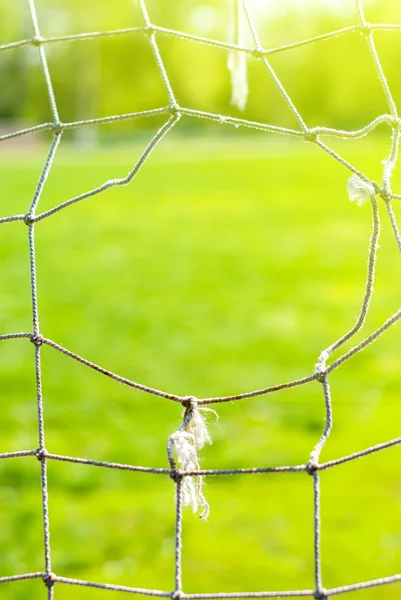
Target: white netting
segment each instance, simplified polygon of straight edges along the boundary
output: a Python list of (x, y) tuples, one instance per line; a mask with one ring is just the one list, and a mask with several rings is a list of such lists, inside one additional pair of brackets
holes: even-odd
[[(392, 208), (392, 200), (401, 198), (391, 190), (391, 174), (397, 159), (401, 122), (377, 53), (374, 38), (375, 30), (401, 30), (401, 25), (367, 24), (361, 3), (357, 0), (359, 23), (340, 30), (269, 50), (261, 46), (256, 27), (246, 0), (234, 2), (237, 13), (234, 43), (227, 43), (168, 29), (151, 22), (145, 0), (138, 0), (145, 24), (140, 27), (46, 38), (41, 36), (34, 0), (29, 0), (33, 29), (32, 38), (0, 46), (2, 51), (26, 45), (37, 46), (52, 113), (53, 121), (2, 136), (0, 141), (40, 131), (53, 131), (53, 140), (32, 201), (26, 213), (1, 218), (0, 223), (19, 221), (28, 228), (30, 256), (33, 327), (32, 332), (0, 334), (1, 341), (24, 337), (33, 343), (35, 348), (39, 449), (0, 454), (1, 459), (35, 455), (40, 460), (41, 470), (45, 562), (43, 572), (0, 577), (0, 583), (42, 577), (48, 589), (48, 598), (52, 599), (56, 585), (86, 586), (177, 599), (273, 597), (312, 597), (321, 599), (360, 589), (392, 583), (401, 580), (399, 575), (328, 589), (324, 589), (321, 574), (319, 472), (401, 443), (399, 438), (320, 464), (318, 458), (332, 427), (332, 411), (329, 380), (331, 373), (377, 338), (401, 318), (401, 309), (391, 316), (375, 331), (340, 357), (328, 364), (331, 354), (358, 333), (364, 324), (372, 294), (380, 227), (379, 216), (379, 203), (384, 204), (400, 251), (401, 240)], [(314, 373), (297, 380), (231, 396), (196, 399), (166, 392), (134, 382), (97, 365), (43, 336), (40, 331), (37, 293), (34, 231), (41, 221), (81, 200), (94, 196), (111, 187), (130, 183), (155, 147), (184, 115), (300, 138), (312, 143), (341, 164), (349, 173), (348, 191), (350, 199), (360, 204), (369, 199), (372, 211), (372, 231), (369, 249), (368, 272), (361, 310), (353, 327), (320, 353)], [(315, 589), (230, 593), (186, 594), (182, 591), (181, 568), (182, 540), (182, 502), (187, 501), (196, 509), (201, 506), (205, 515), (208, 509), (201, 487), (202, 476), (209, 475), (295, 473), (303, 471), (311, 476), (314, 493), (314, 543)], [(128, 587), (67, 578), (52, 572), (48, 509), (47, 461), (61, 461), (170, 476), (176, 484), (175, 588), (172, 592)], [(119, 464), (55, 454), (46, 450), (41, 383), (41, 348), (43, 344), (127, 386), (182, 404), (185, 409), (183, 425), (170, 439), (168, 449), (170, 468), (161, 469)], [(311, 383), (320, 382), (326, 410), (326, 425), (308, 460), (301, 465), (247, 469), (199, 470), (197, 452), (209, 438), (199, 411), (203, 406), (253, 397)], [(106, 36), (133, 35), (146, 33), (169, 100), (168, 106), (148, 111), (66, 123), (61, 123), (46, 57), (46, 46), (51, 43)], [(269, 62), (269, 55), (351, 33), (358, 32), (364, 35), (388, 105), (389, 113), (378, 117), (358, 131), (337, 130), (324, 127), (308, 127)], [(240, 107), (244, 107), (247, 92), (246, 73), (246, 55), (256, 56), (262, 61), (299, 125), (297, 130), (186, 108), (178, 104), (158, 46), (158, 39), (160, 35), (177, 37), (229, 50), (233, 84), (233, 102)], [(110, 180), (98, 187), (66, 201), (42, 213), (37, 213), (38, 204), (62, 136), (65, 131), (94, 124), (141, 118), (150, 115), (165, 115), (166, 120), (126, 178)], [(322, 141), (326, 137), (349, 139), (362, 138), (384, 122), (392, 131), (392, 145), (390, 154), (384, 162), (381, 184), (371, 180)], [(253, 47), (241, 46), (242, 35), (239, 29), (240, 12), (253, 40)], [(181, 470), (175, 464), (174, 453), (180, 461)]]

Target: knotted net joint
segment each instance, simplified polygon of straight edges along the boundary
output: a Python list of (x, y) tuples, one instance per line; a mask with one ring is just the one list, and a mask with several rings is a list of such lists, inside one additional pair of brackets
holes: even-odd
[(316, 380), (321, 383), (323, 383), (326, 381), (327, 377), (327, 371), (326, 369), (322, 369), (320, 370), (316, 370), (315, 373)]
[(313, 476), (315, 472), (319, 470), (319, 465), (316, 459), (312, 458), (307, 462), (306, 469), (307, 474)]
[(176, 466), (177, 465), (173, 464), (170, 473), (170, 478), (177, 484), (178, 484), (183, 480), (184, 476), (181, 472)]
[(37, 47), (41, 45), (44, 41), (44, 37), (39, 35), (37, 36), (35, 36), (32, 40), (32, 44)]
[(171, 115), (172, 116), (176, 116), (177, 118), (181, 116), (180, 107), (177, 103), (174, 103), (169, 106), (169, 112)]
[(48, 455), (48, 450), (47, 452), (46, 448), (39, 448), (36, 452), (35, 454), (38, 460), (41, 461), (47, 457)]
[(29, 213), (27, 213), (24, 217), (23, 222), (28, 226), (33, 225), (35, 221), (34, 216)]
[(57, 122), (52, 125), (53, 134), (54, 133), (57, 137), (57, 135), (61, 135), (63, 131), (63, 125), (61, 122)]
[(183, 590), (174, 590), (176, 591), (172, 592), (171, 597), (172, 600), (181, 600), (183, 592), (181, 591)]
[(360, 33), (363, 35), (368, 36), (371, 34), (372, 30), (372, 25), (368, 23), (365, 23), (360, 29)]
[(30, 338), (31, 343), (32, 343), (37, 347), (39, 347), (43, 345), (44, 341), (44, 339), (42, 335), (40, 334), (33, 334)]
[(383, 201), (387, 203), (391, 201), (391, 192), (387, 190), (383, 189), (379, 191), (379, 194)]
[(32, 343), (37, 347), (39, 347), (43, 345), (44, 341), (44, 339), (42, 335), (40, 334), (35, 334), (30, 337), (31, 344)]
[(190, 413), (192, 413), (197, 410), (198, 407), (197, 400), (194, 396), (186, 396), (181, 398), (181, 403), (184, 409), (183, 422), (185, 423), (186, 419), (190, 416)]
[(43, 580), (47, 588), (49, 589), (53, 587), (55, 583), (56, 579), (56, 575), (53, 573), (49, 573), (43, 576)]
[(304, 140), (307, 142), (316, 142), (317, 138), (317, 133), (311, 130), (308, 130), (304, 135)]
[(316, 600), (328, 600), (328, 598), (326, 590), (322, 589), (322, 590), (315, 591), (313, 596), (315, 599)]

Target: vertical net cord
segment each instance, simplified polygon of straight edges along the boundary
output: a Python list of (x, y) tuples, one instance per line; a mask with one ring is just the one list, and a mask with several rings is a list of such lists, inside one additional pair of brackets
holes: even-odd
[[(167, 127), (169, 129), (178, 121), (181, 115), (178, 113), (179, 107), (166, 70), (160, 52), (156, 39), (155, 31), (153, 29), (144, 0), (139, 0), (139, 4), (146, 26), (149, 27), (151, 48), (159, 71), (170, 103), (170, 108), (175, 111), (171, 120), (171, 126)], [(173, 600), (179, 600), (182, 590), (182, 568), (181, 563), (182, 541), (182, 501), (183, 491), (182, 487), (183, 483), (182, 476), (177, 475), (176, 482), (176, 512), (175, 535), (175, 570)], [(172, 456), (171, 444), (168, 444), (168, 453), (170, 462), (176, 469)]]
[[(399, 148), (400, 132), (398, 128), (392, 128), (392, 145), (390, 154), (384, 162), (382, 183), (386, 208), (395, 237), (400, 253), (401, 251), (401, 237), (391, 203), (391, 178), (393, 170), (397, 160)], [(392, 117), (398, 121), (398, 111), (379, 58), (373, 36), (373, 32), (370, 28), (366, 21), (361, 0), (356, 0), (356, 3), (361, 25), (365, 30), (365, 35), (377, 74), (382, 87)]]
[(286, 102), (299, 124), (302, 130), (306, 133), (309, 131), (307, 126), (281, 82), (269, 62), (267, 58), (263, 53), (259, 38), (248, 4), (247, 0), (242, 0), (243, 7), (248, 23), (255, 46), (256, 50), (260, 53), (260, 57)]
[(39, 50), (41, 65), (44, 76), (52, 114), (54, 125), (59, 127), (60, 123), (59, 116), (54, 92), (53, 88), (43, 43), (43, 39), (41, 35), (36, 12), (35, 0), (28, 0), (33, 28), (35, 37)]
[(168, 76), (164, 65), (156, 39), (155, 32), (152, 26), (144, 0), (138, 0), (141, 11), (146, 25), (150, 33), (150, 40), (151, 48), (155, 58), (157, 66), (162, 78), (169, 100), (171, 109), (177, 110), (179, 107), (177, 102)]
[(320, 496), (319, 459), (320, 454), (331, 432), (332, 426), (332, 409), (330, 389), (327, 373), (321, 377), (326, 413), (324, 430), (319, 440), (311, 454), (311, 458), (308, 464), (308, 473), (313, 476), (314, 532), (314, 559), (315, 581), (315, 597), (322, 600), (327, 599), (323, 589), (322, 577), (321, 554), (321, 519)]
[[(322, 381), (325, 401), (326, 413), (326, 424), (322, 435), (311, 455), (310, 465), (312, 469), (314, 488), (314, 545), (315, 567), (315, 584), (317, 597), (322, 597), (321, 553), (320, 552), (320, 500), (319, 477), (316, 467), (320, 452), (330, 433), (332, 425), (332, 412), (329, 385), (326, 374)], [(308, 128), (306, 124), (268, 61), (266, 56), (261, 56), (265, 65), (302, 129), (307, 134)], [(258, 51), (262, 50), (259, 39), (249, 8), (247, 0), (242, 0), (244, 9), (255, 45)], [(368, 298), (364, 297), (367, 305), (371, 294), (367, 294)], [(374, 256), (373, 258), (373, 269), (374, 267)]]
[(322, 581), (321, 556), (321, 520), (320, 497), (320, 480), (318, 471), (314, 471), (313, 476), (313, 500), (314, 510), (313, 515), (314, 537), (314, 573), (315, 591), (314, 598), (321, 600), (325, 600), (327, 597), (324, 592)]
[[(170, 477), (175, 483), (176, 493), (175, 497), (176, 507), (175, 530), (175, 535), (174, 542), (175, 546), (174, 553), (174, 590), (172, 594), (172, 600), (179, 600), (182, 593), (182, 568), (181, 564), (182, 554), (182, 511), (183, 489), (183, 476), (178, 468), (173, 455), (174, 435), (169, 437), (167, 445), (167, 455), (170, 467)], [(180, 428), (183, 429), (188, 419), (189, 418), (184, 416), (184, 421)]]
[(362, 304), (361, 309), (354, 326), (346, 333), (324, 350), (320, 354), (315, 370), (316, 373), (324, 373), (326, 369), (326, 362), (334, 351), (336, 350), (353, 337), (363, 327), (368, 313), (370, 302), (373, 292), (378, 245), (380, 234), (380, 218), (377, 200), (373, 194), (370, 198), (372, 209), (372, 230), (369, 247), (367, 277), (365, 288), (365, 293)]
[[(54, 582), (52, 577), (51, 560), (50, 533), (48, 491), (47, 466), (46, 456), (42, 385), (41, 376), (41, 338), (39, 320), (36, 261), (35, 250), (34, 222), (35, 212), (61, 138), (61, 129), (54, 137), (29, 210), (25, 220), (28, 227), (32, 305), (33, 335), (32, 340), (35, 346), (35, 371), (38, 417), (39, 447), (37, 456), (41, 464), (41, 483), (45, 565), (45, 574), (44, 581), (48, 591), (47, 595), (48, 600), (52, 600), (54, 596)], [(34, 0), (29, 0), (29, 5), (34, 34), (39, 46), (39, 54), (54, 124), (57, 129), (60, 125), (59, 116), (54, 92), (51, 80), (44, 48), (41, 42), (41, 37)]]
[(311, 456), (310, 467), (313, 469), (317, 467), (320, 454), (331, 432), (332, 426), (332, 409), (330, 388), (327, 374), (325, 374), (321, 377), (320, 382), (322, 383), (324, 400), (325, 402), (325, 426), (322, 434), (318, 442), (312, 451)]
[(176, 480), (176, 511), (175, 534), (175, 562), (174, 591), (172, 595), (172, 600), (179, 600), (182, 593), (182, 514), (183, 486), (183, 476), (178, 476)]
[[(231, 77), (231, 104), (235, 106), (240, 110), (244, 110), (246, 105), (249, 91), (247, 72), (247, 53), (231, 49), (228, 53), (228, 60), (227, 64)], [(232, 40), (236, 47), (242, 46), (243, 42), (243, 14), (242, 0), (231, 0), (231, 18)]]

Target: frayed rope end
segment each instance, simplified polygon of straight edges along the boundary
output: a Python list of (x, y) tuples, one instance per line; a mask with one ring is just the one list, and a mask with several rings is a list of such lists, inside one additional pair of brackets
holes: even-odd
[(363, 180), (357, 175), (353, 174), (349, 179), (347, 183), (347, 191), (349, 198), (351, 202), (355, 202), (358, 206), (362, 206), (366, 201), (369, 198), (375, 195), (375, 191), (373, 185)]
[[(184, 413), (184, 420), (181, 426), (170, 438), (169, 444), (177, 457), (181, 470), (186, 471), (190, 471), (199, 470), (199, 461), (197, 453), (197, 449), (202, 449), (206, 443), (212, 444), (212, 441), (205, 420), (201, 412), (212, 412), (217, 416), (216, 412), (207, 408), (199, 408), (195, 399), (191, 399), (190, 403)], [(183, 480), (182, 491), (182, 498), (183, 506), (191, 506), (194, 513), (197, 513), (199, 508), (201, 508), (200, 518), (204, 520), (208, 517), (210, 511), (209, 506), (203, 494), (203, 478), (200, 476), (195, 477), (189, 476), (185, 476)], [(174, 468), (174, 460), (171, 454), (169, 454), (170, 462)]]
[(248, 94), (249, 90), (247, 78), (247, 57), (245, 53), (237, 51), (230, 51), (228, 58), (228, 68), (231, 74), (231, 85), (232, 91), (231, 100), (231, 104), (235, 106), (242, 111), (244, 110), (247, 102)]
[[(249, 91), (247, 73), (247, 56), (246, 52), (239, 50), (231, 50), (228, 54), (228, 66), (231, 76), (231, 104), (235, 106), (240, 110), (243, 111), (246, 105)], [(232, 0), (232, 35), (233, 43), (237, 46), (242, 46), (244, 38), (245, 20), (244, 9), (241, 0)]]

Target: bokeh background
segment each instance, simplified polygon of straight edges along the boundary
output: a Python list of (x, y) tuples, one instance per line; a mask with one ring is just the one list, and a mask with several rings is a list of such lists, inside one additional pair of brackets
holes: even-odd
[[(363, 296), (371, 218), (369, 206), (358, 208), (346, 199), (347, 170), (311, 144), (184, 116), (128, 187), (110, 190), (58, 213), (36, 226), (40, 322), (43, 334), (84, 357), (136, 381), (184, 395), (209, 396), (243, 392), (310, 374), (321, 350), (338, 338), (355, 322)], [(62, 576), (140, 587), (173, 590), (174, 518), (174, 484), (166, 477), (49, 462), (49, 504), (53, 571)], [(183, 575), (185, 592), (247, 591), (313, 588), (313, 545), (312, 480), (304, 474), (208, 478), (205, 483), (212, 514), (204, 524), (187, 509), (184, 518)], [(128, 389), (45, 347), (42, 353), (47, 450), (54, 453), (148, 466), (167, 466), (166, 442), (181, 420), (180, 406)], [(394, 448), (322, 473), (322, 578), (326, 588), (396, 574), (401, 560), (400, 448)], [(146, 36), (137, 34), (45, 45), (61, 119), (65, 122), (162, 107), (168, 102)], [(213, 445), (202, 450), (203, 468), (233, 468), (305, 463), (324, 426), (324, 405), (320, 384), (313, 383), (272, 395), (218, 406), (219, 422), (209, 419)], [(363, 35), (353, 33), (271, 56), (271, 63), (307, 124), (354, 129), (389, 111)], [(399, 328), (395, 327), (331, 375), (335, 426), (321, 460), (333, 459), (399, 435)], [(231, 105), (226, 51), (159, 34), (160, 51), (180, 105), (293, 128), (298, 127), (260, 60), (248, 58), (250, 98), (243, 114)], [(164, 118), (157, 117), (96, 126), (65, 133), (40, 202), (41, 212), (115, 177), (125, 177)], [(0, 577), (44, 569), (39, 463), (34, 457), (0, 461)], [(38, 447), (33, 347), (26, 339), (0, 343), (0, 452)], [(271, 48), (359, 23), (353, 1), (255, 0), (251, 3), (264, 47)], [(0, 52), (0, 126), (2, 134), (52, 120), (36, 47), (27, 46)], [(36, 0), (39, 23), (43, 37), (144, 25), (135, 1)], [(19, 222), (0, 226), (0, 333), (31, 330), (27, 226)], [(50, 144), (49, 132), (0, 143), (0, 216), (27, 212)], [(158, 25), (221, 40), (230, 40), (230, 3), (216, 0), (146, 0), (151, 20)], [(360, 341), (400, 307), (401, 260), (382, 206), (383, 228), (374, 298)], [(328, 140), (329, 145), (369, 176), (380, 182), (382, 162), (390, 150), (390, 130), (384, 125), (359, 141)], [(33, 36), (27, 2), (0, 0), (0, 45)], [(378, 51), (396, 103), (400, 98), (401, 32), (375, 32)], [(401, 24), (401, 9), (394, 1), (364, 2), (368, 22)], [(46, 598), (41, 580), (0, 585), (0, 598), (16, 600)], [(56, 599), (119, 598), (116, 592), (56, 586)], [(354, 600), (399, 599), (401, 590), (400, 584), (349, 594)], [(401, 181), (396, 169), (392, 187), (399, 193)]]

